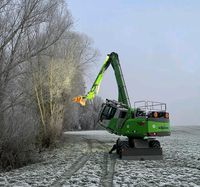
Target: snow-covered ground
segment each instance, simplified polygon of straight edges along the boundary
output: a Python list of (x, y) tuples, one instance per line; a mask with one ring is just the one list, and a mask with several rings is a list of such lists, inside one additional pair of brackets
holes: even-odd
[(149, 186), (192, 186), (190, 187), (200, 186), (200, 126), (186, 127), (174, 127), (170, 137), (159, 138), (163, 148), (164, 156), (164, 160), (152, 161), (144, 161), (122, 160), (109, 155), (108, 152), (117, 138), (118, 137), (105, 131), (92, 131), (70, 132), (65, 132), (65, 142), (64, 146), (41, 154), (41, 162), (8, 172), (0, 173), (0, 186), (72, 186), (76, 187), (85, 186), (114, 186), (118, 187), (125, 186)]

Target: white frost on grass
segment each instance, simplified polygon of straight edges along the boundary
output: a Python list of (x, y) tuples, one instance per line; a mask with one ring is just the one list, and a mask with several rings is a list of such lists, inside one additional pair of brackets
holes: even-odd
[(164, 159), (156, 161), (132, 161), (118, 160), (116, 166), (115, 171), (114, 182), (115, 186), (153, 186), (189, 186), (193, 187), (196, 186), (200, 186), (200, 127), (186, 127), (188, 128), (180, 127), (176, 127), (174, 131), (172, 132), (172, 136), (163, 138), (159, 138), (163, 148)]
[[(22, 168), (13, 170), (9, 172), (0, 173), (0, 186), (52, 186), (53, 182), (58, 182), (64, 179), (63, 186), (77, 187), (82, 186), (99, 186), (102, 177), (105, 173), (105, 164), (104, 153), (109, 151), (112, 145), (118, 137), (105, 131), (85, 131), (79, 132), (66, 132), (65, 135), (66, 138), (64, 147), (58, 148), (41, 154), (42, 161)], [(194, 127), (174, 127), (170, 137), (158, 138), (163, 148), (164, 159), (156, 161), (139, 161), (123, 160), (117, 159), (115, 167), (113, 184), (117, 187), (120, 186), (146, 186), (150, 187), (159, 186), (188, 186), (195, 187), (200, 186), (200, 126)], [(65, 180), (65, 176), (69, 171), (70, 167), (85, 155), (88, 156), (88, 160), (81, 166), (79, 170), (72, 174), (69, 178)]]
[[(0, 173), (0, 186), (49, 186), (63, 174), (81, 154), (84, 154), (79, 150), (83, 150), (87, 149), (87, 144), (85, 143), (82, 144), (82, 149), (80, 149), (80, 145), (79, 144), (75, 145), (73, 143), (73, 145), (69, 143), (64, 147), (45, 152), (45, 153), (41, 154), (41, 157), (43, 161), (35, 164), (32, 164), (28, 166), (10, 171), (11, 172)], [(72, 147), (73, 149), (75, 151), (72, 151)]]
[(93, 153), (90, 158), (86, 163), (83, 168), (82, 168), (76, 173), (72, 176), (70, 180), (66, 181), (67, 182), (63, 185), (66, 186), (75, 187), (79, 187), (81, 186), (86, 187), (90, 186), (95, 187), (99, 186), (101, 175), (102, 177), (102, 171), (103, 173), (101, 166), (103, 163), (103, 154), (99, 153)]
[(69, 131), (65, 132), (65, 135), (80, 136), (84, 138), (84, 137), (88, 139), (94, 139), (96, 140), (108, 142), (109, 141), (115, 141), (121, 136), (118, 136), (114, 134), (109, 133), (108, 131), (102, 130), (91, 130), (89, 131)]

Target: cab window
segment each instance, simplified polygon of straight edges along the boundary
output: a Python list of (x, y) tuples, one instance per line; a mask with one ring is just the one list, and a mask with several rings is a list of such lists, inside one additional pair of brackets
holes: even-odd
[(116, 110), (117, 109), (109, 106), (106, 106), (103, 111), (102, 114), (102, 119), (110, 119), (114, 117)]

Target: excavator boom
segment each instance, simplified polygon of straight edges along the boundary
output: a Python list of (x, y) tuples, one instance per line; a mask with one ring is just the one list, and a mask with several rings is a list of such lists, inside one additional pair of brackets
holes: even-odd
[(102, 80), (104, 74), (108, 67), (111, 65), (114, 71), (116, 80), (117, 81), (118, 91), (118, 102), (125, 104), (127, 107), (131, 107), (131, 106), (127, 90), (124, 79), (119, 61), (118, 54), (114, 52), (110, 53), (112, 54), (108, 54), (97, 76), (91, 88), (88, 93), (84, 96), (78, 96), (73, 98), (72, 101), (80, 104), (83, 106), (85, 106), (87, 100), (92, 100), (98, 92), (100, 87), (100, 84)]

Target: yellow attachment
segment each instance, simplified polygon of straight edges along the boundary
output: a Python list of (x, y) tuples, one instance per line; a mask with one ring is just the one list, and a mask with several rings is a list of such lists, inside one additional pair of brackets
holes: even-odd
[(86, 104), (86, 99), (81, 96), (76, 96), (78, 97), (74, 97), (72, 100), (72, 101), (80, 104), (81, 106), (85, 106)]

